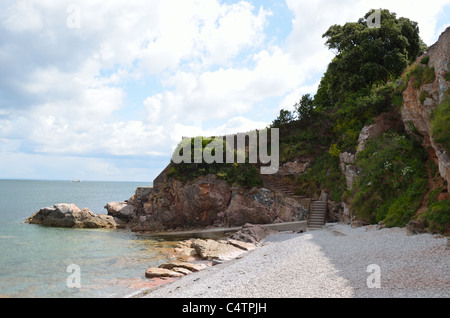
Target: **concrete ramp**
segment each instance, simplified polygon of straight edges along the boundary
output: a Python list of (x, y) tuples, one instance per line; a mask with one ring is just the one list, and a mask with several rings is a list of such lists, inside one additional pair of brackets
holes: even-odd
[[(153, 232), (139, 233), (139, 234), (154, 238), (160, 239), (171, 240), (183, 240), (191, 238), (214, 239), (218, 239), (222, 238), (226, 236), (226, 234), (233, 233), (239, 231), (243, 227), (231, 227), (229, 228), (214, 228), (202, 230), (183, 231), (163, 232)], [(295, 222), (289, 222), (266, 224), (257, 224), (272, 230), (281, 232), (286, 231), (305, 232), (307, 229), (307, 221), (299, 221)]]

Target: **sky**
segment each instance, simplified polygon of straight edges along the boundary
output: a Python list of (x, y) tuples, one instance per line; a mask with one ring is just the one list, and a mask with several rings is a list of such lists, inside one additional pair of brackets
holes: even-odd
[(419, 23), (421, 38), (430, 46), (450, 24), (450, 0), (409, 1), (287, 0), (283, 1), (253, 0), (242, 1), (220, 0), (57, 0), (2, 0), (0, 14), (0, 179), (89, 180), (116, 181), (152, 181), (170, 161), (172, 151), (183, 136), (214, 136), (264, 128), (276, 118), (282, 108), (291, 110), (304, 93), (315, 94), (321, 78), (334, 54), (325, 47), (322, 35), (332, 25), (356, 21), (371, 9), (387, 9)]

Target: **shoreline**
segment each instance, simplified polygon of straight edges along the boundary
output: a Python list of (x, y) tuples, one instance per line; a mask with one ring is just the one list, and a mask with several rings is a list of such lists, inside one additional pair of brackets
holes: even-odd
[[(331, 298), (339, 297), (350, 298), (357, 297), (437, 297), (450, 298), (450, 250), (447, 244), (448, 239), (440, 235), (422, 234), (407, 236), (405, 228), (385, 228), (378, 231), (372, 227), (363, 227), (352, 229), (349, 225), (329, 223), (323, 229), (308, 231), (300, 234), (283, 232), (269, 236), (260, 242), (257, 248), (236, 259), (230, 260), (208, 268), (148, 289), (143, 289), (127, 296), (141, 298), (223, 298), (306, 298), (310, 297)], [(379, 270), (379, 286), (370, 286), (377, 283), (375, 268)]]

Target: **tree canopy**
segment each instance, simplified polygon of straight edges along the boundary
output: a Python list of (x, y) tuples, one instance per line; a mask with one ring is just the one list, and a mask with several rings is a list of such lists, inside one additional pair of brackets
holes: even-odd
[[(375, 84), (385, 84), (389, 79), (398, 77), (407, 66), (416, 59), (418, 55), (424, 51), (425, 46), (419, 35), (418, 23), (406, 18), (397, 18), (395, 13), (392, 13), (388, 10), (372, 10), (356, 22), (350, 22), (343, 25), (333, 25), (322, 36), (327, 39), (326, 44), (328, 48), (335, 51), (336, 56), (330, 63), (322, 79), (314, 102), (323, 107), (332, 107), (337, 102), (345, 100), (347, 94), (356, 92), (362, 89), (370, 87)], [(368, 19), (375, 13), (379, 13), (380, 23), (379, 27), (371, 27)]]

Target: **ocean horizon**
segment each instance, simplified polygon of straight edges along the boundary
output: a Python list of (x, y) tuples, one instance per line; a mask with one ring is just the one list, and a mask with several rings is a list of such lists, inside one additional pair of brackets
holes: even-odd
[[(144, 273), (147, 267), (157, 265), (167, 260), (167, 252), (172, 243), (141, 236), (126, 229), (107, 230), (103, 229), (78, 229), (56, 228), (24, 223), (25, 219), (41, 208), (60, 203), (73, 203), (80, 208), (89, 208), (94, 214), (106, 214), (105, 205), (109, 202), (126, 200), (133, 195), (137, 187), (153, 186), (151, 182), (101, 181), (44, 180), (0, 179), (0, 297), (26, 298), (77, 297), (122, 297), (135, 293), (146, 281)], [(68, 282), (71, 274), (70, 265), (77, 265), (80, 270), (80, 288), (70, 288)]]

